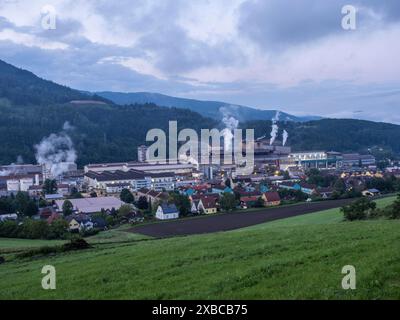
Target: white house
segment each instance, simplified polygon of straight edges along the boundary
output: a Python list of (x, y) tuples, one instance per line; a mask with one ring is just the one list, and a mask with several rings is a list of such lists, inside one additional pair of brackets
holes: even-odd
[(16, 221), (18, 218), (17, 214), (4, 214), (0, 215), (0, 222), (9, 221), (9, 220)]
[(175, 219), (179, 218), (179, 212), (178, 210), (174, 204), (161, 204), (158, 208), (156, 212), (156, 218), (160, 220), (164, 220)]

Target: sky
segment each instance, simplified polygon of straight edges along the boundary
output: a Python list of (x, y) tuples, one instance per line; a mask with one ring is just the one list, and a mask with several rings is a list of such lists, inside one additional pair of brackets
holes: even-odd
[[(264, 109), (277, 109), (298, 115), (316, 115), (339, 118), (356, 118), (387, 122), (400, 123), (400, 1), (396, 0), (135, 0), (106, 1), (100, 0), (0, 0), (0, 59), (33, 72), (42, 77), (77, 89), (93, 91), (157, 92), (180, 97), (222, 101)], [(355, 29), (343, 29), (342, 19), (347, 17), (348, 11), (341, 12), (346, 4), (355, 8)]]

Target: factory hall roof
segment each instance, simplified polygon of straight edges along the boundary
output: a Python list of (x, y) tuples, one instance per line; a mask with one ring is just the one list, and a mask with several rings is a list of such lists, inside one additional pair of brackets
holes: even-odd
[[(103, 209), (105, 210), (118, 209), (125, 203), (115, 197), (95, 197), (93, 198), (87, 198), (69, 199), (73, 206), (74, 210), (84, 213), (92, 213), (99, 212)], [(56, 204), (59, 210), (62, 210), (62, 206), (65, 200), (55, 200)]]
[(170, 172), (160, 173), (150, 173), (138, 170), (132, 169), (128, 171), (117, 170), (112, 172), (107, 171), (99, 173), (92, 171), (86, 172), (85, 176), (89, 178), (104, 182), (105, 181), (138, 180), (143, 180), (147, 178), (159, 178), (174, 177), (174, 173)]

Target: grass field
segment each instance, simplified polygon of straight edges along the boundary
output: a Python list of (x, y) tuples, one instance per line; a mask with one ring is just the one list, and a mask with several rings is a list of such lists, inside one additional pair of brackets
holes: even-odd
[[(227, 232), (166, 239), (97, 245), (92, 249), (27, 260), (13, 260), (0, 266), (0, 299), (285, 299), (400, 299), (400, 221), (385, 220), (354, 222), (343, 222), (338, 208)], [(41, 289), (41, 268), (47, 264), (55, 266), (57, 273), (57, 289), (52, 291)], [(346, 291), (341, 288), (342, 267), (349, 264), (355, 266), (357, 274), (357, 290)], [(380, 206), (390, 203), (392, 199), (378, 200)]]

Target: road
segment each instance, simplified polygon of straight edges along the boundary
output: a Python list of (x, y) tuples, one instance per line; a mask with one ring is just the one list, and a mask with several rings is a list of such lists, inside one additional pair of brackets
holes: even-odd
[(157, 238), (209, 233), (232, 230), (259, 224), (270, 221), (287, 218), (339, 207), (346, 205), (355, 200), (353, 199), (343, 199), (341, 200), (334, 200), (311, 203), (306, 203), (290, 206), (286, 206), (273, 208), (263, 209), (259, 211), (241, 212), (213, 215), (190, 219), (184, 219), (143, 225), (131, 228), (127, 231), (142, 234)]

